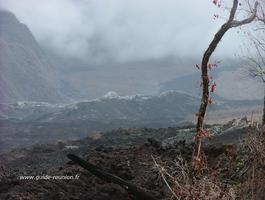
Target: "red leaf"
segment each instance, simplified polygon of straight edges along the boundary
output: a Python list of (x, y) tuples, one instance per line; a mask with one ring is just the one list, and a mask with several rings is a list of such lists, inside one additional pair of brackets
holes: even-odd
[(213, 4), (216, 5), (218, 4), (218, 0), (213, 0)]
[(214, 82), (215, 83), (211, 85), (211, 91), (212, 93), (216, 91), (216, 83)]

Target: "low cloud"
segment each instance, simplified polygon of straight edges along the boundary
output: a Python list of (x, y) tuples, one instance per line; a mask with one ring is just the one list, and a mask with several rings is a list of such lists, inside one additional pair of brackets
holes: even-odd
[(251, 77), (246, 75), (241, 69), (237, 69), (239, 70), (231, 71), (225, 71), (220, 74), (216, 81), (217, 83), (218, 89), (217, 93), (223, 97), (229, 99), (239, 100), (246, 99), (262, 99), (264, 94), (264, 87), (262, 82), (252, 78)]
[[(9, 10), (15, 14), (21, 22), (27, 24), (39, 42), (49, 48), (60, 54), (73, 56), (94, 62), (99, 62), (111, 60), (120, 62), (127, 61), (151, 59), (174, 55), (178, 57), (187, 57), (201, 55), (223, 20), (213, 20), (213, 14), (224, 11), (222, 11), (212, 4), (211, 0), (196, 1), (192, 0), (123, 0), (47, 0), (0, 0), (0, 4), (2, 8)], [(240, 41), (233, 31), (225, 38), (218, 51), (222, 55), (227, 56), (233, 54), (239, 46)]]

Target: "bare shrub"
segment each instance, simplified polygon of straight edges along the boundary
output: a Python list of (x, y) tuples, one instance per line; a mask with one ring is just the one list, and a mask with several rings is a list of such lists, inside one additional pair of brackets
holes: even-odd
[(239, 173), (239, 177), (243, 179), (239, 185), (237, 191), (238, 195), (243, 199), (248, 199), (257, 200), (265, 198), (265, 171), (264, 173), (265, 167), (265, 127), (258, 129), (250, 128), (248, 131), (247, 136), (242, 142), (239, 151), (242, 155), (242, 160), (243, 166)]
[(229, 200), (236, 199), (232, 188), (222, 183), (217, 179), (212, 176), (202, 176), (198, 177), (193, 176), (192, 170), (192, 166), (190, 166), (185, 162), (181, 156), (177, 157), (173, 163), (167, 163), (163, 162), (158, 158), (154, 158), (152, 155), (152, 158), (161, 178), (164, 182), (168, 189), (170, 193), (170, 197), (167, 199), (188, 200), (194, 200), (192, 199), (201, 200)]

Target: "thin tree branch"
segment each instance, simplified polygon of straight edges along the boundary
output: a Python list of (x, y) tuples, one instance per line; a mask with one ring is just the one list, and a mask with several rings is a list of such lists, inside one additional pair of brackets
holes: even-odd
[(229, 23), (233, 21), (235, 17), (236, 12), (238, 7), (238, 0), (234, 0), (233, 3), (232, 9), (231, 9), (229, 18), (227, 23)]
[(251, 23), (257, 16), (257, 9), (259, 4), (256, 0), (254, 7), (253, 12), (252, 10), (252, 15), (245, 19), (240, 21), (234, 20), (232, 18), (232, 21), (229, 17), (229, 22), (228, 22), (230, 27), (233, 28), (231, 27), (236, 27)]

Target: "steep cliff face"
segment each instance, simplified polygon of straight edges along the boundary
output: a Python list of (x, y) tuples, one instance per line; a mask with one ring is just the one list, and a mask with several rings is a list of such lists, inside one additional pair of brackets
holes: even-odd
[(0, 87), (0, 102), (7, 102), (9, 103), (19, 101), (35, 101), (56, 102), (60, 102), (66, 99), (59, 89), (59, 81), (57, 77), (56, 72), (47, 60), (41, 49), (27, 26), (19, 22), (15, 16), (11, 13), (6, 11), (0, 10)]

